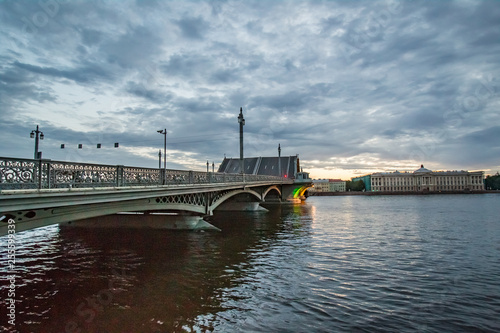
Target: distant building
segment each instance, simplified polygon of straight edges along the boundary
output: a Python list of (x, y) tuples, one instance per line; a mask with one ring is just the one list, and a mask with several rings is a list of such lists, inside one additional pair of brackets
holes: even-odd
[(428, 191), (432, 192), (461, 191), (479, 191), (484, 190), (484, 171), (478, 171), (471, 172), (467, 171), (432, 171), (421, 166), (421, 168), (412, 172), (372, 173), (370, 179), (370, 185), (371, 191), (410, 192), (415, 192)]
[(363, 176), (355, 177), (351, 178), (351, 187), (353, 183), (357, 181), (362, 180), (365, 186), (365, 191), (371, 191), (371, 175), (365, 175)]
[(314, 192), (329, 192), (329, 183), (328, 179), (316, 179), (314, 180), (313, 181), (313, 187), (309, 189), (309, 191)]
[(319, 179), (317, 180), (313, 180), (314, 187), (310, 189), (309, 190), (309, 191), (314, 192), (345, 192), (346, 190), (346, 182), (339, 179)]
[(346, 190), (346, 181), (344, 181), (340, 179), (330, 179), (329, 182), (330, 188), (330, 192), (345, 192)]

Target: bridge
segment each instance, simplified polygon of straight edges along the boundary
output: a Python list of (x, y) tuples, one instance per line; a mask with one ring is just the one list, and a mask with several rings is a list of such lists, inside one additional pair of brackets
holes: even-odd
[[(201, 218), (211, 216), (215, 210), (255, 210), (262, 209), (260, 203), (281, 203), (302, 198), (307, 188), (312, 186), (312, 182), (307, 173), (299, 172), (298, 156), (265, 159), (266, 166), (260, 174), (256, 164), (262, 165), (265, 158), (245, 158), (242, 166), (252, 165), (252, 171), (247, 173), (215, 172), (206, 172), (133, 167), (118, 165), (89, 164), (39, 159), (23, 159), (0, 157), (0, 235), (7, 235), (9, 222), (14, 220), (17, 232), (59, 223), (79, 225), (90, 225), (97, 222), (90, 219), (101, 216), (112, 217), (107, 221), (116, 226), (124, 225), (130, 214), (141, 214), (144, 218), (133, 220), (148, 227), (158, 227), (170, 229), (192, 229), (213, 227)], [(220, 167), (229, 168), (231, 161), (226, 159)]]

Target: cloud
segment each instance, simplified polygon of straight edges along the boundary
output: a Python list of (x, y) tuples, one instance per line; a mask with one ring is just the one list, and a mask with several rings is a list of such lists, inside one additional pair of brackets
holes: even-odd
[(106, 73), (103, 69), (96, 66), (88, 65), (83, 67), (72, 69), (59, 69), (51, 67), (44, 67), (28, 64), (21, 63), (17, 61), (13, 63), (14, 66), (32, 73), (38, 74), (46, 76), (50, 76), (56, 78), (63, 78), (82, 83), (89, 83), (96, 80), (110, 78), (106, 77)]
[[(238, 156), (238, 126), (236, 118), (241, 106), (245, 111), (245, 154), (265, 156), (275, 154), (279, 142), (285, 154), (300, 154), (303, 166), (313, 168), (316, 176), (336, 178), (335, 172), (342, 174), (414, 168), (422, 163), (434, 169), (492, 169), (500, 165), (495, 124), (499, 123), (500, 74), (498, 32), (500, 28), (500, 4), (495, 1), (418, 2), (414, 1), (351, 2), (343, 1), (278, 1), (180, 1), (166, 2), (154, 1), (122, 1), (120, 6), (106, 1), (56, 2), (48, 9), (45, 2), (17, 1), (0, 1), (0, 32), (6, 41), (0, 45), (0, 130), (10, 136), (9, 143), (0, 148), (0, 155), (32, 156), (32, 142), (23, 135), (39, 123), (46, 136), (44, 156), (59, 159), (155, 166), (162, 139), (155, 130), (167, 128), (174, 166), (181, 168), (222, 160), (223, 156)], [(89, 150), (98, 138), (112, 142), (123, 142), (123, 149)], [(82, 140), (89, 142), (87, 153), (60, 151), (59, 144), (66, 142), (72, 146)]]
[(197, 40), (201, 40), (206, 31), (209, 27), (208, 23), (204, 19), (200, 17), (184, 17), (176, 21), (176, 23), (180, 29), (183, 36), (187, 38)]

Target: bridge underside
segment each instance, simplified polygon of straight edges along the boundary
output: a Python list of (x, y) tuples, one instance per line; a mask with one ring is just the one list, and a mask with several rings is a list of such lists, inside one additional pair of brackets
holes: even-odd
[[(77, 226), (105, 226), (104, 221), (110, 221), (109, 226), (127, 226), (126, 221), (137, 221), (128, 225), (138, 227), (142, 226), (171, 229), (187, 229), (212, 228), (201, 217), (212, 215), (215, 210), (260, 210), (259, 202), (283, 202), (289, 197), (298, 197), (303, 186), (290, 184), (279, 185), (267, 184), (250, 186), (243, 184), (237, 185), (233, 184), (224, 188), (188, 189), (176, 189), (159, 187), (154, 189), (148, 188), (133, 189), (76, 191), (72, 190), (35, 192), (30, 194), (6, 195), (0, 205), (0, 235), (6, 235), (8, 231), (8, 220), (15, 220), (16, 232), (61, 223)], [(111, 216), (123, 212), (134, 213), (141, 213), (134, 216), (122, 214), (104, 219), (91, 219), (100, 216)], [(102, 225), (97, 225), (99, 221), (103, 221)]]

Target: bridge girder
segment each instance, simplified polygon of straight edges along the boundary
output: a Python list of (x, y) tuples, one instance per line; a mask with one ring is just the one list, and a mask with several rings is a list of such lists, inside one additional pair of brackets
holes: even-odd
[(281, 195), (281, 190), (275, 184), (247, 185), (243, 184), (239, 186), (232, 185), (222, 188), (199, 189), (193, 192), (167, 189), (163, 191), (145, 191), (141, 189), (126, 191), (122, 189), (113, 192), (93, 191), (73, 191), (70, 198), (66, 195), (60, 194), (53, 196), (49, 191), (45, 196), (39, 192), (22, 198), (18, 196), (17, 200), (11, 200), (10, 210), (6, 204), (0, 203), (0, 217), (5, 216), (0, 223), (0, 236), (8, 233), (8, 219), (14, 218), (17, 232), (64, 222), (73, 221), (123, 212), (142, 212), (155, 211), (188, 212), (203, 216), (212, 214), (214, 210), (227, 200), (240, 194), (249, 194), (260, 202), (264, 201), (266, 196), (270, 191), (275, 190)]

